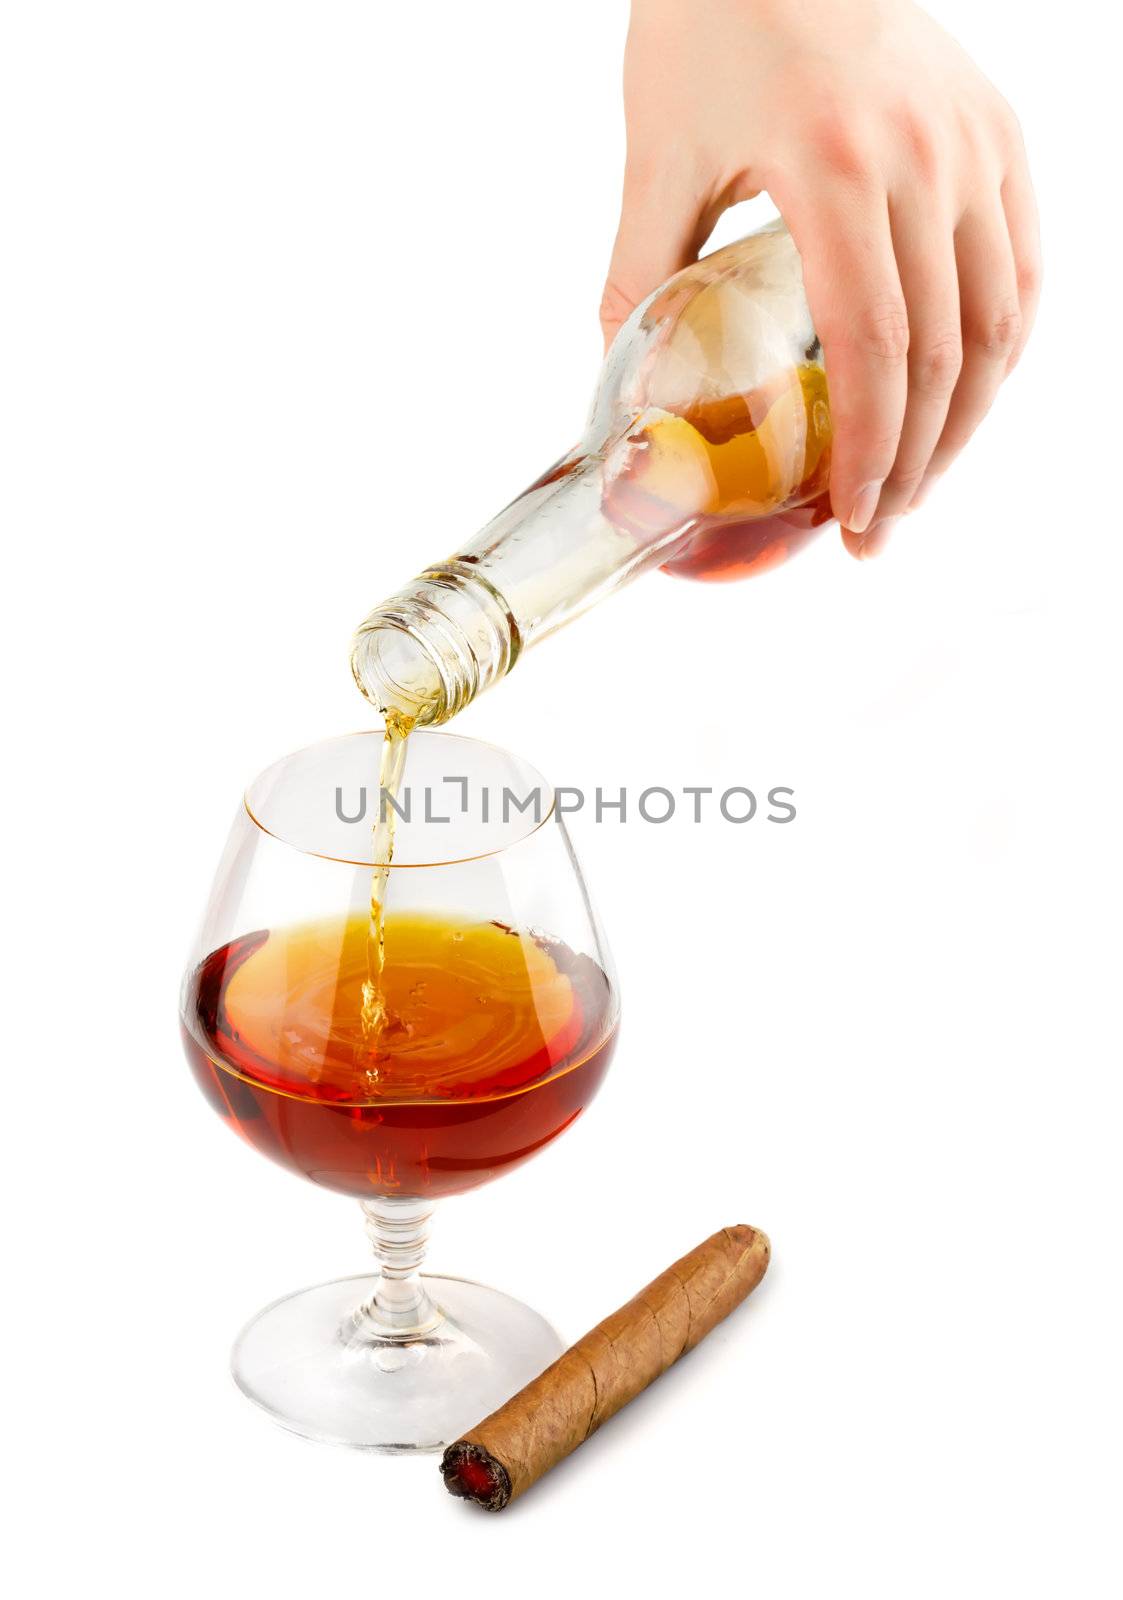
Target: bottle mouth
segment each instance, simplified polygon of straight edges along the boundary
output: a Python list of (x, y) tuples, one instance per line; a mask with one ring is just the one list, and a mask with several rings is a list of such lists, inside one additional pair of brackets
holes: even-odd
[(352, 649), (352, 670), (360, 690), (381, 713), (398, 712), (420, 726), (436, 726), (449, 720), (481, 691), (508, 671), (518, 655), (519, 635), (513, 615), (499, 591), (467, 563), (455, 559), (430, 569), (391, 599), (376, 607), (359, 627)]
[(375, 612), (361, 625), (354, 639), (351, 658), (352, 673), (361, 692), (383, 716), (397, 711), (419, 726), (432, 726), (447, 720), (450, 684), (430, 640), (403, 615)]

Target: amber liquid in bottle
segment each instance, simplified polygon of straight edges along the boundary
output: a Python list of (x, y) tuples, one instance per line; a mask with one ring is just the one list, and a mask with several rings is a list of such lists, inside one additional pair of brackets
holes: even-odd
[[(663, 565), (672, 574), (711, 581), (730, 581), (764, 572), (794, 555), (831, 516), (828, 494), (831, 437), (825, 373), (821, 367), (807, 364), (773, 388), (700, 402), (680, 415), (667, 413), (631, 436), (625, 470), (608, 480), (603, 502), (604, 515), (619, 529), (647, 545), (679, 527), (690, 530), (688, 539)], [(800, 434), (799, 413), (804, 413), (802, 459), (794, 465), (783, 456), (785, 442)]]
[(530, 937), (495, 923), (461, 926), (432, 917), (389, 914), (385, 919), (387, 958), (380, 980), (387, 1013), (372, 1066), (362, 1018), (370, 926), (363, 915), (247, 935), (211, 953), (190, 978), (183, 1020), (187, 1052), (199, 1084), (220, 1113), (253, 1147), (318, 1184), (352, 1196), (436, 1197), (467, 1190), (515, 1166), (551, 1141), (578, 1117), (598, 1089), (612, 1054), (617, 1016), (609, 981), (597, 963), (555, 942)]

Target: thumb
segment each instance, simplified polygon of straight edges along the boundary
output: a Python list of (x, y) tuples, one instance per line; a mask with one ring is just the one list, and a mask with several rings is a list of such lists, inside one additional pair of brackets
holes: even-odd
[(699, 201), (684, 190), (675, 192), (657, 181), (638, 181), (626, 176), (621, 215), (600, 308), (600, 319), (606, 350), (636, 305), (674, 273), (695, 260), (711, 228), (704, 225)]

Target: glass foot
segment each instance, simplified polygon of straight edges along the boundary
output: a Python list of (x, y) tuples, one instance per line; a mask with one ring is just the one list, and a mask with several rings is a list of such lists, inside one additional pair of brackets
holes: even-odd
[(240, 1334), (232, 1353), (232, 1374), (242, 1391), (288, 1429), (317, 1440), (392, 1453), (439, 1450), (495, 1409), (561, 1354), (565, 1346), (550, 1325), (534, 1311), (497, 1290), (451, 1276), (421, 1275), (436, 1312), (428, 1327), (409, 1337), (389, 1335), (369, 1304), (381, 1280), (374, 1274), (340, 1279), (291, 1294), (261, 1311)]

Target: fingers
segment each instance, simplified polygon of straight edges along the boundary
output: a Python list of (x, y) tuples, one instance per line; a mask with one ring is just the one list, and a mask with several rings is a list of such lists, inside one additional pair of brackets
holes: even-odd
[(991, 206), (968, 213), (955, 232), (955, 252), (959, 275), (963, 348), (963, 366), (940, 438), (932, 456), (925, 479), (912, 502), (916, 506), (968, 441), (989, 409), (1022, 339), (1022, 318), (1014, 256), (1005, 216), (996, 196)]
[(1035, 319), (1040, 294), (1041, 278), (1041, 256), (1037, 207), (1024, 153), (1020, 148), (1002, 186), (1001, 197), (1014, 260), (1021, 319), (1019, 335), (1007, 364), (1007, 372), (1011, 371), (1021, 356)]
[(658, 170), (650, 177), (633, 172), (626, 172), (621, 216), (600, 309), (600, 317), (606, 350), (635, 306), (671, 275), (695, 260), (709, 232), (701, 203), (687, 185), (665, 170)]
[(1041, 266), (1037, 207), (1020, 136), (1015, 129), (1015, 151), (1000, 191), (1000, 202), (981, 215), (970, 214), (957, 230), (956, 247), (963, 297), (964, 369), (943, 435), (924, 481), (911, 506), (918, 506), (974, 431), (992, 403), (998, 386), (1017, 364), (1033, 326), (1040, 294)]
[(881, 493), (873, 522), (865, 534), (843, 534), (848, 549), (857, 556), (873, 554), (883, 546), (889, 531), (884, 524), (905, 512), (919, 489), (944, 429), (962, 365), (959, 286), (951, 220), (930, 190), (912, 187), (901, 200), (890, 199), (890, 217), (899, 275), (908, 315), (908, 390), (904, 421), (895, 459)]
[(872, 522), (882, 490), (897, 457), (906, 404), (909, 333), (907, 310), (895, 257), (886, 196), (833, 184), (828, 191), (770, 185), (802, 256), (805, 288), (814, 324), (822, 343), (830, 391), (833, 431), (830, 493), (833, 512), (851, 536), (851, 549)]

